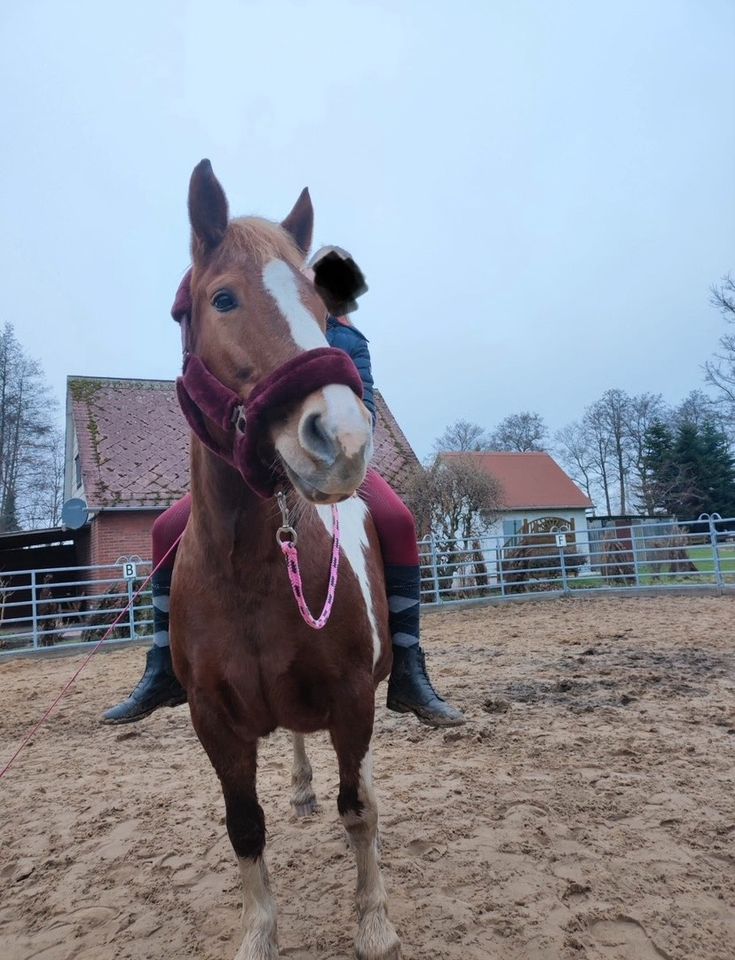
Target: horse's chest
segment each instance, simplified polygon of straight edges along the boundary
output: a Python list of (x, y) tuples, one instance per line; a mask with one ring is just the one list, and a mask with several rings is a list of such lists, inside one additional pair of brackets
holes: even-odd
[[(341, 504), (338, 509), (341, 555), (341, 564), (346, 574), (343, 580), (343, 590), (346, 608), (352, 611), (353, 616), (362, 613), (367, 622), (367, 627), (373, 647), (373, 668), (381, 655), (382, 634), (378, 611), (384, 598), (375, 592), (380, 589), (380, 578), (376, 577), (379, 562), (375, 550), (371, 550), (367, 529), (368, 511), (364, 502), (356, 496)], [(334, 536), (333, 513), (329, 507), (317, 507), (316, 512), (330, 538)]]
[(382, 584), (380, 558), (370, 543), (366, 526), (367, 508), (357, 497), (339, 505), (339, 531), (340, 557), (337, 569), (333, 605), (326, 626), (317, 630), (307, 624), (299, 611), (299, 602), (294, 593), (294, 585), (314, 619), (322, 613), (329, 593), (330, 561), (334, 532), (332, 507), (317, 507), (308, 524), (304, 524), (299, 531), (298, 550), (298, 576), (289, 580), (285, 558), (279, 555), (273, 564), (263, 569), (251, 585), (254, 589), (248, 604), (248, 624), (257, 634), (257, 641), (267, 647), (276, 641), (276, 635), (288, 634), (288, 642), (318, 650), (323, 647), (341, 647), (340, 638), (344, 638), (352, 650), (361, 649), (374, 667), (380, 657), (385, 635), (384, 615), (385, 599)]

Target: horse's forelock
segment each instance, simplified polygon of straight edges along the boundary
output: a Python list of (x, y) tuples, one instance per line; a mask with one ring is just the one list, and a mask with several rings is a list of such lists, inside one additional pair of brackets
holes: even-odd
[(263, 266), (270, 261), (276, 259), (283, 260), (300, 271), (306, 258), (281, 225), (259, 217), (245, 217), (231, 220), (223, 244), (225, 252), (233, 254), (243, 253), (254, 260), (259, 266)]

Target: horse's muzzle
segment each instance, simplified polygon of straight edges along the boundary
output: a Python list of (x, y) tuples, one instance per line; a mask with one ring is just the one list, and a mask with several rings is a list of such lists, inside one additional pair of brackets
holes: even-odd
[(316, 391), (305, 398), (285, 420), (280, 420), (271, 427), (271, 439), (289, 479), (298, 492), (308, 500), (318, 503), (334, 503), (349, 497), (363, 482), (372, 451), (372, 419), (366, 408), (347, 386), (333, 384)]
[[(299, 487), (300, 492), (316, 502), (331, 502), (336, 494), (341, 500), (355, 489), (340, 490), (346, 480), (351, 485), (355, 470), (346, 465), (358, 451), (351, 449), (358, 442), (350, 433), (359, 434), (359, 412), (348, 412), (348, 427), (334, 428), (339, 406), (335, 392), (349, 387), (352, 404), (369, 419), (366, 409), (354, 400), (363, 396), (362, 380), (351, 358), (339, 349), (327, 347), (305, 351), (282, 365), (257, 384), (246, 401), (219, 380), (195, 354), (186, 357), (182, 376), (177, 379), (177, 393), (182, 410), (194, 433), (205, 446), (236, 469), (255, 493), (264, 498), (271, 496), (279, 479), (272, 466), (263, 462), (259, 452), (265, 442), (272, 439), (291, 476), (302, 480), (315, 491), (312, 497)], [(306, 442), (297, 444), (307, 458), (304, 462), (287, 443), (282, 451), (276, 438), (271, 438), (271, 411), (294, 408), (307, 398), (319, 398), (307, 411), (297, 410), (301, 433)], [(227, 434), (229, 444), (221, 445), (208, 429), (207, 420)], [(318, 494), (329, 499), (316, 500)], [(364, 448), (359, 459), (364, 459)]]

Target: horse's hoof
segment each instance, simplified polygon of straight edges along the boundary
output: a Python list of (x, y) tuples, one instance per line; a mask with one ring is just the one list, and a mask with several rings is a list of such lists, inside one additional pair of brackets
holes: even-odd
[(355, 952), (357, 960), (401, 960), (400, 942), (396, 939), (396, 943), (386, 949), (382, 949), (378, 952), (371, 950), (367, 952), (362, 951), (358, 946)]
[(298, 803), (292, 801), (291, 805), (296, 817), (301, 818), (315, 814), (319, 812), (319, 807), (315, 796), (314, 797)]
[(256, 939), (248, 939), (242, 944), (234, 960), (278, 960), (279, 956), (278, 946), (274, 942), (258, 938)]
[(372, 913), (362, 919), (359, 926), (355, 949), (357, 960), (401, 960), (400, 941), (394, 928), (384, 913)]

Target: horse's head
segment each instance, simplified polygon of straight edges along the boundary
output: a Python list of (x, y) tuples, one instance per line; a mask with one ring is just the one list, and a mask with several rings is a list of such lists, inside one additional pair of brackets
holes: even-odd
[[(257, 385), (306, 351), (329, 346), (325, 337), (326, 306), (344, 293), (330, 288), (329, 270), (316, 287), (303, 273), (311, 240), (314, 212), (306, 189), (281, 225), (253, 217), (229, 220), (227, 198), (206, 159), (194, 169), (189, 189), (189, 213), (192, 230), (191, 323), (188, 348), (216, 378), (246, 404)], [(369, 412), (349, 385), (322, 382), (302, 397), (297, 389), (280, 393), (277, 405), (267, 411), (265, 431), (259, 438), (258, 457), (279, 458), (293, 487), (303, 498), (316, 503), (333, 503), (349, 497), (363, 481), (372, 449), (372, 426)], [(223, 447), (229, 442), (220, 425), (207, 424), (213, 439)]]

